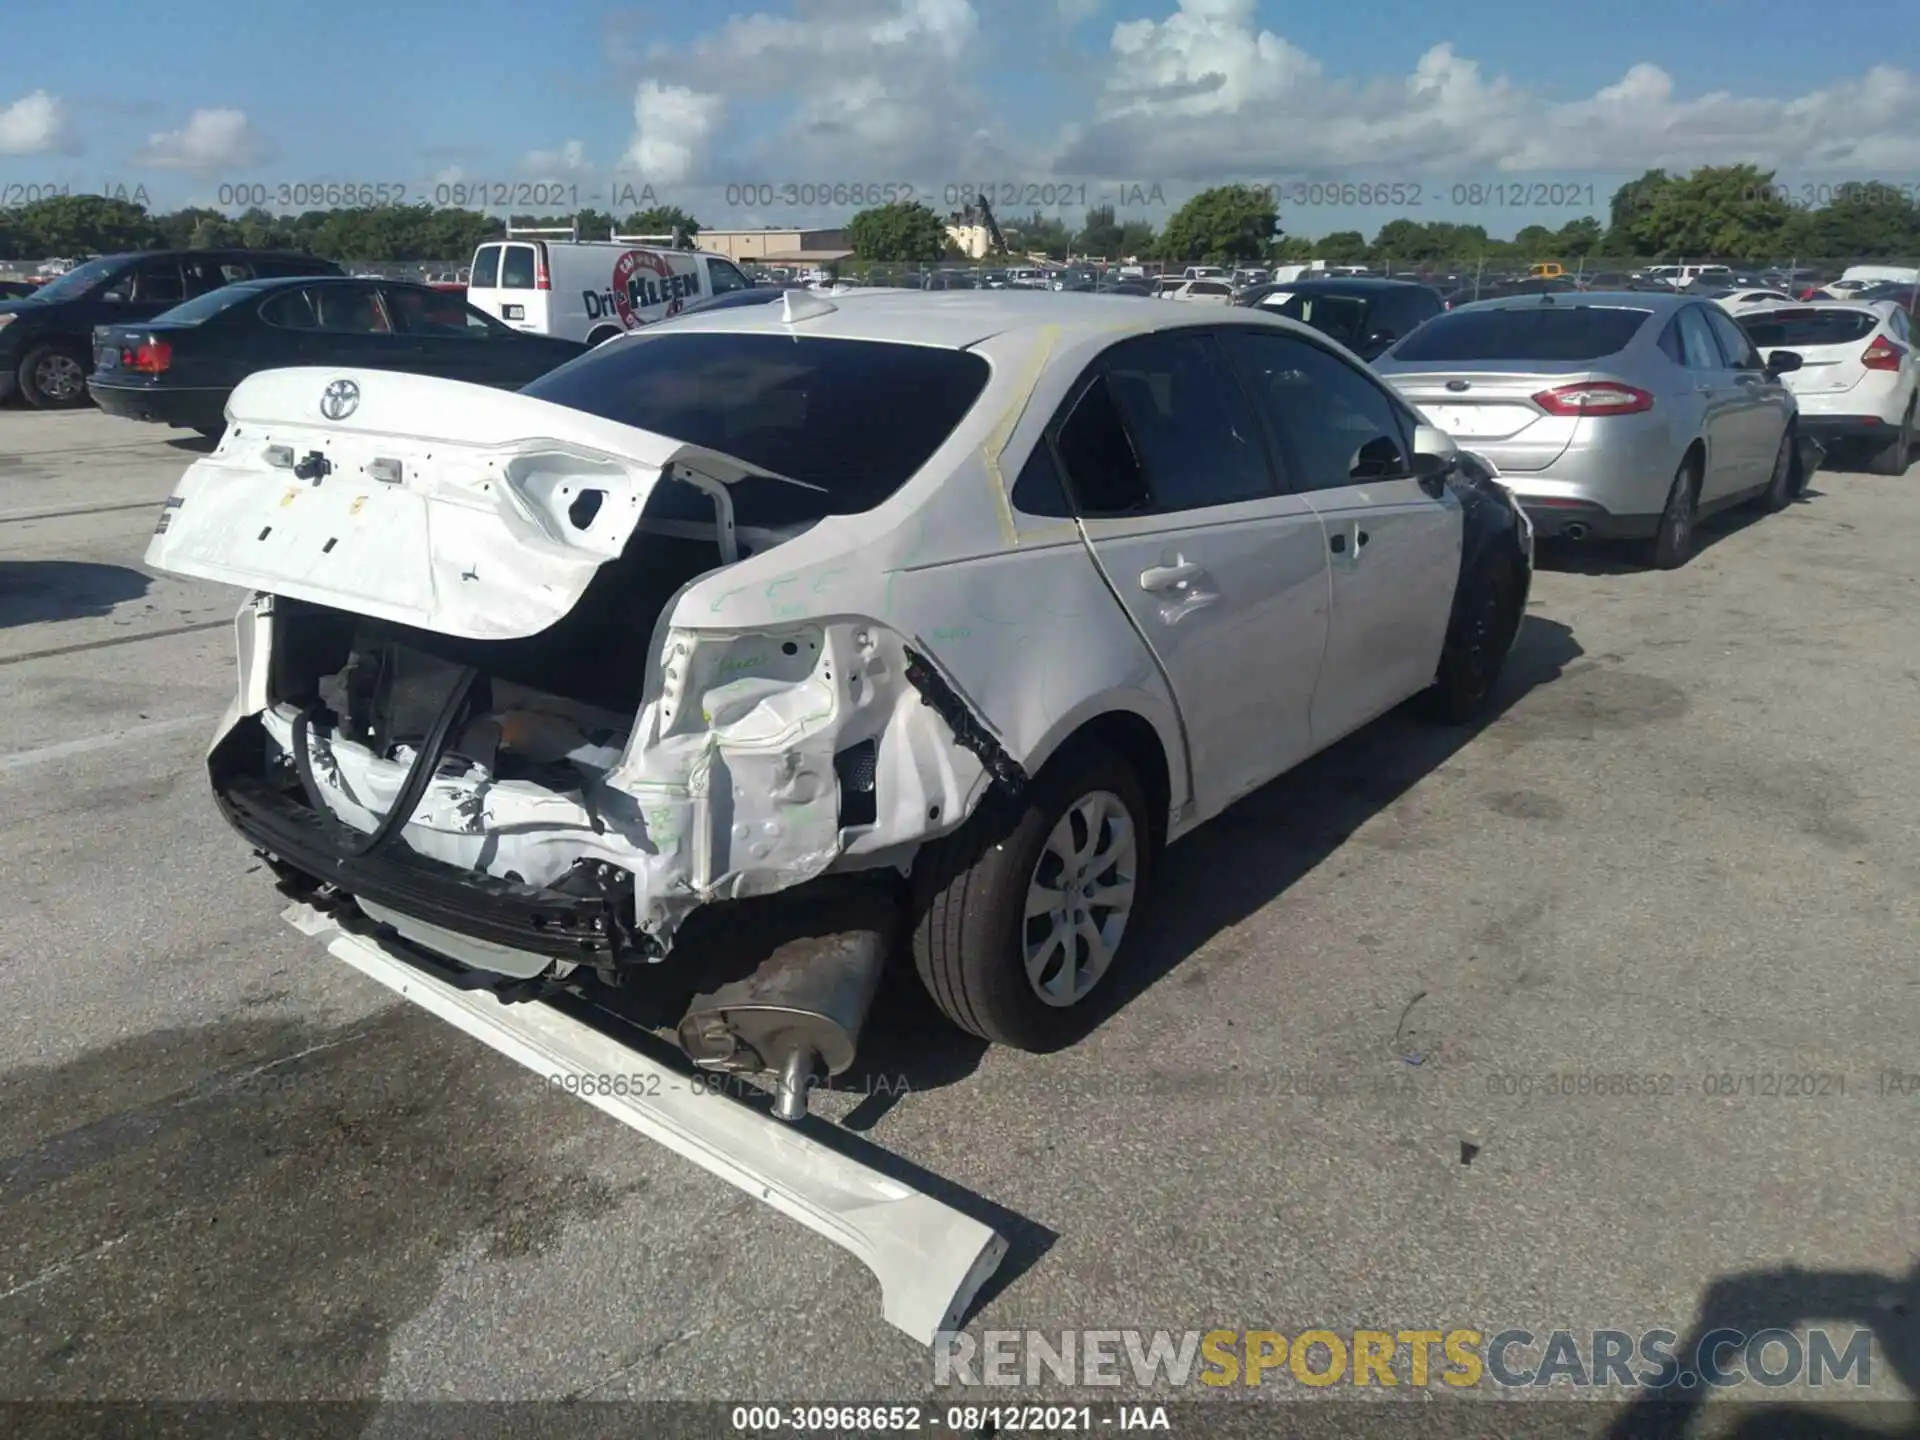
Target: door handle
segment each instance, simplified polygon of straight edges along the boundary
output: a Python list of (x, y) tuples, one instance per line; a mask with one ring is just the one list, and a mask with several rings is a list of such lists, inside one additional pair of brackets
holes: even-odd
[(1177, 559), (1173, 564), (1148, 568), (1140, 574), (1139, 581), (1142, 590), (1154, 593), (1181, 590), (1206, 577), (1203, 567)]
[[(1329, 538), (1329, 548), (1334, 555), (1345, 555), (1349, 553), (1349, 536), (1347, 532), (1338, 532)], [(1366, 546), (1370, 538), (1368, 532), (1356, 528), (1352, 533), (1351, 542), (1351, 550), (1356, 560), (1360, 550)]]

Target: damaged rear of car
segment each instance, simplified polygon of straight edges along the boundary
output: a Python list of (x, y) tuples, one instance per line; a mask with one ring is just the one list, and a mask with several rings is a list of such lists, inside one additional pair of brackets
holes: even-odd
[[(993, 785), (1018, 790), (1027, 773), (982, 707), (982, 677), (1006, 669), (1004, 653), (977, 644), (970, 682), (934, 655), (942, 637), (970, 630), (929, 623), (968, 606), (945, 559), (1004, 544), (986, 469), (1006, 407), (1022, 385), (967, 348), (767, 333), (693, 332), (612, 347), (509, 395), (419, 376), (293, 369), (255, 375), (234, 392), (227, 439), (182, 479), (147, 553), (154, 567), (255, 591), (239, 617), (240, 688), (208, 757), (221, 812), (270, 862), (284, 890), (407, 947), (413, 958), (509, 1000), (615, 986), (702, 1066), (780, 1073), (779, 1114), (797, 1119), (814, 1076), (845, 1071), (900, 918), (900, 887), (924, 844), (959, 827)], [(1033, 593), (1069, 596), (1052, 614), (1085, 613), (1098, 583), (1077, 548)], [(1012, 731), (1029, 753), (1049, 738), (1014, 706)], [(933, 503), (900, 493), (925, 470)], [(1109, 657), (1115, 684), (1138, 663)]]

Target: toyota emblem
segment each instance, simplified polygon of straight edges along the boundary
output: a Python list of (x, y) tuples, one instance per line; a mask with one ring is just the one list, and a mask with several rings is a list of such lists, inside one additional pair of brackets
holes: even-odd
[(359, 386), (353, 380), (341, 379), (331, 382), (325, 389), (320, 405), (323, 416), (329, 420), (340, 421), (351, 415), (358, 406), (360, 398)]

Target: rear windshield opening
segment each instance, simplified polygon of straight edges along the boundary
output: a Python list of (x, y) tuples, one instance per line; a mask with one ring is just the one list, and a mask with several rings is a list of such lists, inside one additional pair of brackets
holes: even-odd
[(171, 324), (193, 324), (202, 322), (256, 295), (257, 291), (245, 286), (225, 286), (198, 296), (160, 314), (155, 320)]
[(1392, 359), (1411, 362), (1518, 361), (1588, 361), (1615, 354), (1626, 346), (1653, 312), (1615, 306), (1544, 306), (1455, 311), (1433, 317), (1392, 351)]
[(752, 479), (731, 488), (742, 520), (773, 525), (862, 512), (883, 503), (922, 467), (973, 407), (991, 375), (986, 360), (970, 352), (916, 345), (834, 338), (799, 338), (776, 334), (668, 332), (635, 338), (590, 352), (531, 382), (521, 393), (735, 457), (817, 490)]
[(1863, 339), (1878, 327), (1879, 317), (1869, 312), (1830, 310), (1778, 311), (1762, 316), (1743, 318), (1740, 323), (1757, 348), (1817, 346), (1852, 343)]

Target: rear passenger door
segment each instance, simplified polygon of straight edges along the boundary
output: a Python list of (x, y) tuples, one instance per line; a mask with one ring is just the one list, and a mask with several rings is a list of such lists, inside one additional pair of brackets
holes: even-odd
[(1700, 405), (1707, 456), (1699, 498), (1704, 505), (1741, 488), (1750, 463), (1744, 455), (1742, 433), (1748, 399), (1737, 385), (1702, 306), (1695, 304), (1682, 308), (1671, 323), (1671, 333), (1677, 343), (1680, 359)]
[(1794, 408), (1792, 397), (1780, 379), (1767, 373), (1764, 360), (1749, 338), (1718, 303), (1701, 307), (1725, 357), (1736, 395), (1742, 402), (1733, 422), (1742, 474), (1738, 489), (1756, 488), (1769, 483), (1780, 443)]
[(1333, 584), (1331, 622), (1310, 716), (1313, 746), (1320, 749), (1428, 686), (1435, 679), (1458, 581), (1463, 524), (1459, 501), (1443, 486), (1428, 488), (1411, 473), (1413, 419), (1374, 377), (1319, 344), (1260, 327), (1227, 330), (1222, 342), (1246, 376), (1279, 440), (1288, 470), (1323, 523)]
[(307, 292), (314, 308), (316, 327), (311, 340), (318, 358), (313, 363), (343, 367), (406, 370), (418, 369), (422, 359), (421, 346), (398, 333), (384, 307), (376, 282), (347, 282), (311, 286)]
[(1271, 454), (1255, 410), (1209, 332), (1183, 329), (1125, 340), (1106, 353), (1053, 439), (1093, 556), (1169, 681), (1186, 732), (1196, 805), (1204, 819), (1312, 753), (1311, 704), (1327, 634), (1330, 597), (1325, 533), (1310, 504), (1276, 485)]

